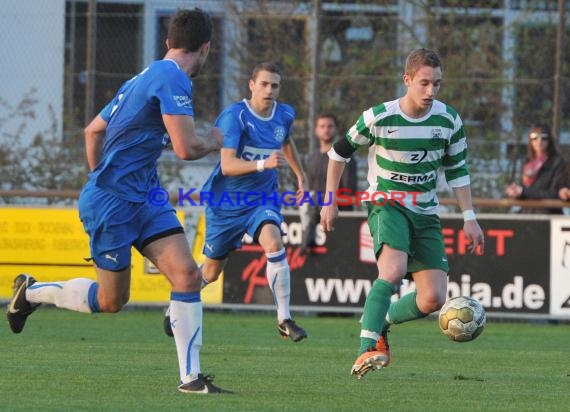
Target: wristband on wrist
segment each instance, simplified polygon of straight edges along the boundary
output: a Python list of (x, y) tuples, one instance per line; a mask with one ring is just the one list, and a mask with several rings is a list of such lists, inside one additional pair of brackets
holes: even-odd
[(258, 160), (256, 165), (257, 167), (257, 171), (259, 172), (263, 172), (265, 169), (265, 160), (261, 159), (262, 160)]
[(476, 216), (474, 211), (471, 209), (470, 209), (462, 212), (464, 220), (464, 222), (472, 220), (476, 220)]

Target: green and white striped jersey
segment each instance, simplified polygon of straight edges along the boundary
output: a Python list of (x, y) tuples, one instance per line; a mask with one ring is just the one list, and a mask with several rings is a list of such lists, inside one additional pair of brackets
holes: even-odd
[[(460, 116), (449, 106), (437, 100), (433, 102), (431, 109), (424, 117), (415, 119), (405, 115), (401, 110), (398, 99), (372, 107), (365, 111), (347, 133), (346, 138), (355, 149), (364, 146), (369, 146), (368, 163), (368, 191), (371, 197), (376, 192), (381, 192), (391, 199), (396, 197), (395, 193), (417, 193), (413, 195), (406, 195), (403, 200), (406, 207), (411, 211), (422, 214), (434, 214), (438, 205), (436, 186), (439, 168), (443, 169), (447, 182), (452, 188), (465, 186), (471, 184), (466, 163), (466, 137)], [(381, 200), (378, 194), (374, 198)]]

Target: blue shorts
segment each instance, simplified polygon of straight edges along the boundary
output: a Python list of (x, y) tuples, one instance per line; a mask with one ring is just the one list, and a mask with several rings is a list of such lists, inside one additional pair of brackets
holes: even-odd
[(87, 183), (81, 192), (78, 203), (79, 213), (84, 229), (90, 238), (90, 247), (92, 258), (97, 266), (105, 270), (119, 272), (131, 266), (131, 247), (133, 246), (140, 251), (147, 245), (153, 241), (177, 233), (183, 233), (184, 231), (176, 215), (174, 208), (169, 204), (162, 206), (155, 206), (149, 203), (135, 203), (121, 199), (97, 187), (91, 183)]
[(257, 232), (262, 227), (264, 223), (273, 223), (280, 229), (283, 218), (279, 209), (270, 207), (266, 205), (262, 205), (245, 211), (238, 215), (234, 211), (230, 214), (226, 211), (213, 207), (206, 207), (206, 231), (205, 242), (203, 252), (207, 257), (218, 260), (223, 259), (233, 250), (241, 247), (244, 234), (246, 233), (256, 241)]

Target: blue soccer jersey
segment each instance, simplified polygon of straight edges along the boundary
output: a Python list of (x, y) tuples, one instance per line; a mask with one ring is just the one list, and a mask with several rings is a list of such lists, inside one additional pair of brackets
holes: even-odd
[[(293, 108), (289, 105), (276, 102), (270, 115), (265, 118), (256, 114), (245, 100), (234, 104), (225, 109), (216, 120), (216, 126), (220, 128), (224, 137), (223, 147), (235, 149), (238, 157), (247, 161), (256, 161), (269, 157), (273, 151), (280, 150), (284, 143), (289, 137), (296, 114)], [(224, 176), (221, 171), (221, 166), (219, 162), (202, 189), (202, 198), (213, 196), (209, 202), (204, 202), (205, 206), (210, 206), (225, 210), (233, 210), (248, 209), (256, 205), (273, 205), (278, 207), (278, 175), (277, 168), (238, 176)]]
[(101, 160), (89, 177), (97, 186), (125, 200), (145, 203), (149, 190), (159, 186), (157, 171), (157, 161), (163, 150), (170, 142), (162, 118), (163, 114), (193, 116), (192, 97), (192, 82), (174, 61), (167, 59), (154, 62), (139, 74), (122, 85), (114, 99), (100, 112), (101, 117), (108, 122)]

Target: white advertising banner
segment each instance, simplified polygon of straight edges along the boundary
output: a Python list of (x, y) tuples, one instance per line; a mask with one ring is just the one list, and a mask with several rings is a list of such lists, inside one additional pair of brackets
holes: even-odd
[(550, 276), (550, 314), (556, 316), (561, 315), (570, 316), (570, 219), (567, 217), (557, 217), (551, 219), (551, 247)]

